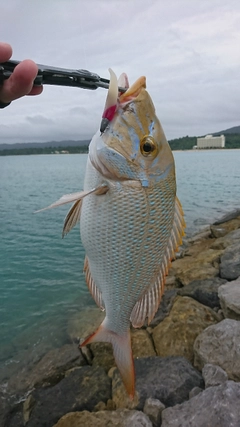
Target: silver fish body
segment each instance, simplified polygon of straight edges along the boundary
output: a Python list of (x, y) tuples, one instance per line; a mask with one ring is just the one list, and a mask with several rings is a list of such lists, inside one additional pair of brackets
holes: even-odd
[(87, 285), (97, 304), (106, 311), (106, 316), (99, 329), (83, 342), (82, 346), (99, 340), (112, 343), (116, 363), (120, 371), (126, 389), (132, 398), (134, 394), (134, 367), (131, 348), (130, 325), (141, 327), (147, 318), (150, 323), (158, 308), (164, 288), (165, 279), (170, 264), (181, 241), (185, 224), (181, 205), (176, 195), (176, 184), (174, 159), (155, 111), (151, 98), (145, 89), (145, 78), (141, 78), (123, 94), (119, 95), (116, 77), (111, 71), (110, 86), (103, 117), (104, 121), (103, 133), (97, 132), (90, 144), (84, 186), (84, 191), (64, 196), (49, 207), (54, 207), (73, 201), (74, 203), (65, 220), (63, 235), (67, 233), (80, 220), (80, 229), (81, 237), (86, 253), (84, 268)]

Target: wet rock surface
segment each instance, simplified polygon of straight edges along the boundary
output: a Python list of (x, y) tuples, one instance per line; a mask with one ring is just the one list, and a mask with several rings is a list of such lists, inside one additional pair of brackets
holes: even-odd
[(73, 344), (65, 344), (63, 347), (49, 351), (34, 367), (30, 372), (27, 372), (25, 368), (9, 380), (7, 389), (10, 394), (13, 391), (20, 393), (24, 391), (33, 389), (34, 387), (47, 386), (53, 385), (59, 382), (64, 376), (66, 371), (74, 367), (86, 365), (85, 359), (77, 346)]
[(188, 401), (174, 407), (165, 409), (162, 413), (162, 423), (161, 427), (239, 427), (240, 423), (240, 407), (239, 403), (240, 399), (240, 384), (229, 381), (224, 384), (216, 387), (210, 387)]

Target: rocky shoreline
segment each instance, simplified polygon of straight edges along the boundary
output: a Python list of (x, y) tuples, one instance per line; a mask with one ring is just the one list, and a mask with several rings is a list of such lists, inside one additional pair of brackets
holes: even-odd
[[(78, 346), (79, 340), (84, 338), (99, 325), (104, 316), (97, 308), (89, 308), (70, 319), (68, 327), (69, 342), (60, 348), (50, 351), (28, 371), (24, 369), (9, 379), (4, 390), (0, 395), (0, 427), (7, 427), (91, 427), (120, 426), (129, 427), (139, 426), (146, 427), (240, 427), (240, 239), (240, 209), (223, 218), (191, 238), (186, 240), (177, 258), (172, 264), (167, 280), (165, 293), (158, 311), (150, 326), (146, 324), (144, 328), (132, 330), (132, 344), (136, 374), (136, 393), (133, 401), (129, 400), (114, 362), (111, 346), (103, 343), (94, 343), (80, 352)], [(86, 319), (84, 326), (81, 320)]]

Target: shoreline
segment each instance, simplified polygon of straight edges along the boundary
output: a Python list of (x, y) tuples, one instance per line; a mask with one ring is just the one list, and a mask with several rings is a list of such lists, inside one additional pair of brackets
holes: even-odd
[[(130, 401), (124, 389), (114, 362), (111, 346), (103, 343), (96, 343), (79, 351), (78, 342), (96, 328), (104, 315), (95, 307), (73, 316), (68, 325), (69, 342), (58, 349), (48, 351), (30, 370), (26, 367), (9, 379), (4, 391), (0, 395), (0, 401), (4, 408), (4, 427), (22, 427), (27, 419), (29, 427), (44, 425), (48, 427), (65, 427), (79, 419), (79, 425), (96, 425), (98, 416), (107, 420), (133, 415), (148, 422), (147, 426), (159, 425), (163, 427), (178, 426), (184, 415), (185, 424), (189, 418), (204, 401), (205, 408), (201, 415), (206, 426), (216, 400), (219, 410), (223, 412), (232, 391), (237, 396), (240, 391), (240, 354), (236, 343), (232, 348), (230, 344), (234, 336), (238, 336), (240, 345), (240, 322), (240, 262), (233, 254), (240, 252), (240, 209), (237, 209), (199, 232), (186, 239), (176, 259), (172, 264), (166, 283), (165, 292), (158, 310), (151, 324), (131, 331), (136, 373), (136, 394), (134, 400)], [(233, 398), (230, 407), (236, 418), (239, 406)], [(155, 424), (152, 415), (152, 405), (162, 421)], [(69, 387), (74, 391), (70, 400), (66, 399), (66, 394)], [(55, 408), (53, 412), (49, 411), (48, 401)], [(211, 342), (219, 349), (215, 351), (211, 348)], [(169, 392), (173, 397), (171, 403), (167, 397)], [(169, 372), (167, 378), (163, 377), (165, 371)], [(178, 372), (180, 368), (182, 373), (180, 379)], [(217, 427), (227, 427), (223, 423)], [(174, 423), (175, 417), (179, 424)]]

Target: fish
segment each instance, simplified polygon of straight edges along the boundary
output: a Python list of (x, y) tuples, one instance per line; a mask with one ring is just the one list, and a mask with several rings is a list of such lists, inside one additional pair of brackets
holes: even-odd
[[(112, 344), (115, 360), (125, 387), (132, 400), (135, 392), (135, 377), (131, 343), (130, 327), (141, 328), (147, 320), (150, 324), (159, 306), (164, 289), (165, 280), (170, 266), (182, 241), (185, 225), (183, 210), (176, 193), (176, 182), (174, 158), (156, 113), (152, 99), (146, 89), (146, 77), (141, 77), (130, 87), (126, 74), (121, 75), (118, 81), (114, 72), (110, 69), (110, 83), (100, 129), (93, 137), (90, 143), (83, 191), (63, 196), (57, 201), (43, 210), (74, 202), (65, 219), (63, 230), (63, 237), (79, 222), (81, 239), (86, 253), (84, 264), (84, 272), (87, 285), (96, 303), (107, 314), (99, 328), (82, 343), (81, 347), (94, 342), (107, 342)], [(118, 92), (119, 85), (127, 90), (123, 93)]]

